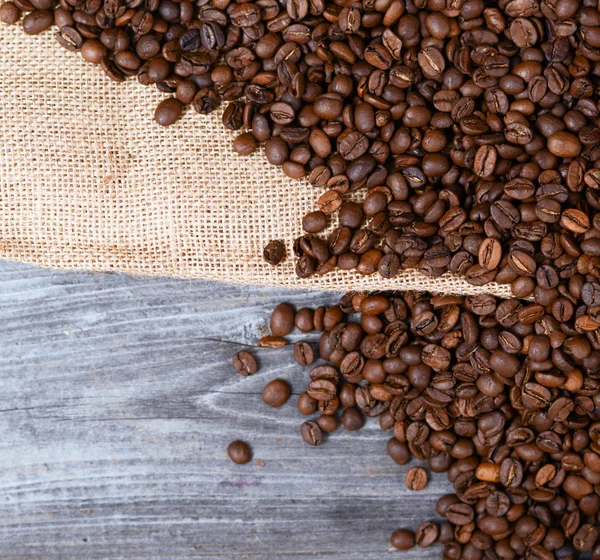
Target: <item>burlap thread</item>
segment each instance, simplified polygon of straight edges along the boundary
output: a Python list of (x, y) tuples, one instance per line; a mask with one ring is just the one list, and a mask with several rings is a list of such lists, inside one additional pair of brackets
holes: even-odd
[[(291, 241), (301, 233), (301, 217), (315, 207), (322, 190), (288, 178), (278, 168), (268, 165), (261, 151), (246, 159), (231, 153), (232, 134), (222, 127), (220, 112), (205, 118), (189, 110), (178, 124), (164, 130), (152, 120), (155, 106), (165, 95), (131, 80), (123, 84), (112, 83), (99, 68), (83, 62), (79, 55), (68, 53), (55, 43), (51, 31), (35, 37), (26, 36), (18, 26), (0, 26), (0, 257), (47, 267), (78, 270), (115, 271), (129, 274), (198, 278), (265, 285), (337, 290), (415, 289), (465, 294), (486, 293), (510, 297), (509, 287), (492, 284), (478, 289), (455, 277), (430, 278), (411, 270), (391, 279), (340, 271), (304, 280), (295, 277)], [(262, 248), (271, 239), (287, 240), (288, 259), (275, 268), (262, 261)]]

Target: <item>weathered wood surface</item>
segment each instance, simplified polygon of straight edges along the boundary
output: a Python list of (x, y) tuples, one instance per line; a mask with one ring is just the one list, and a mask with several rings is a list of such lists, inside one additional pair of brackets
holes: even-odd
[[(256, 352), (262, 368), (256, 376), (246, 379), (232, 372), (231, 356), (244, 345), (254, 345), (265, 328), (268, 315), (276, 303), (285, 299), (299, 306), (333, 303), (335, 295), (182, 281), (135, 279), (121, 276), (55, 272), (2, 262), (0, 271), (0, 558), (102, 559), (107, 558), (234, 558), (273, 559), (319, 558), (353, 560), (395, 558), (408, 560), (441, 558), (441, 547), (403, 553), (389, 550), (389, 533), (401, 526), (416, 528), (421, 521), (435, 516), (435, 498), (450, 489), (445, 475), (435, 475), (425, 491), (411, 494), (403, 485), (407, 467), (399, 467), (384, 453), (387, 437), (373, 421), (359, 433), (335, 432), (321, 448), (308, 448), (297, 432), (301, 419), (293, 398), (279, 410), (268, 409), (259, 396), (266, 381), (279, 377), (289, 380), (296, 395), (302, 390), (307, 372), (292, 362), (290, 348)], [(239, 437), (251, 443), (255, 459), (247, 466), (236, 466), (226, 458), (226, 444)]]

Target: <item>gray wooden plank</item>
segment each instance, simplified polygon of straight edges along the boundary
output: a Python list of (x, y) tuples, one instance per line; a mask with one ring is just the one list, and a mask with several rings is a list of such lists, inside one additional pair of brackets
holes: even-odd
[[(266, 381), (279, 377), (289, 380), (295, 396), (304, 388), (307, 372), (291, 360), (291, 347), (275, 351), (255, 350), (261, 365), (260, 373), (248, 379), (233, 373), (230, 357), (244, 345), (253, 346), (265, 331), (269, 312), (283, 299), (300, 307), (334, 303), (336, 294), (221, 285), (202, 282), (49, 271), (1, 261), (0, 280), (0, 558), (234, 558), (275, 559), (310, 558), (378, 559), (384, 557), (408, 559), (440, 558), (440, 547), (403, 553), (389, 550), (389, 534), (400, 526), (416, 528), (421, 520), (434, 517), (435, 498), (451, 489), (444, 475), (435, 475), (425, 491), (412, 494), (404, 488), (404, 475), (409, 467), (399, 467), (384, 454), (387, 437), (373, 421), (359, 433), (335, 432), (324, 447), (308, 448), (298, 436), (300, 417), (293, 398), (279, 410), (268, 409), (259, 398)], [(241, 437), (252, 444), (254, 461), (245, 467), (232, 464), (224, 454), (228, 442)]]

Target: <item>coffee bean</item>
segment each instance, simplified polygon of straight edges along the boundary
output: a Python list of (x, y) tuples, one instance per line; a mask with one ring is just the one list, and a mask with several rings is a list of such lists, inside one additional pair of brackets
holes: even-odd
[(9, 1), (4, 3), (0, 7), (0, 21), (6, 24), (15, 24), (20, 20), (21, 16), (21, 11), (14, 3)]
[(237, 440), (233, 442), (228, 445), (227, 452), (229, 457), (234, 463), (239, 464), (245, 464), (251, 461), (251, 452), (249, 446), (245, 442)]
[(287, 401), (291, 393), (289, 385), (284, 380), (274, 380), (267, 384), (264, 389), (262, 395), (263, 402), (274, 408), (279, 408)]
[(313, 446), (317, 446), (321, 444), (323, 440), (322, 430), (317, 423), (312, 421), (303, 423), (301, 427), (301, 434), (303, 439), (308, 445)]
[(392, 534), (391, 539), (391, 543), (393, 547), (399, 550), (409, 550), (415, 546), (415, 534), (405, 529), (398, 529)]
[(497, 160), (497, 153), (494, 147), (484, 145), (478, 149), (475, 155), (473, 170), (475, 174), (481, 177), (488, 177), (493, 175)]
[(439, 536), (439, 526), (431, 521), (426, 521), (420, 525), (416, 532), (415, 537), (416, 542), (419, 547), (424, 548), (428, 547), (435, 543)]
[(258, 367), (255, 359), (249, 352), (245, 351), (241, 351), (234, 355), (233, 362), (233, 366), (236, 371), (240, 374), (244, 376), (252, 375), (258, 371)]
[(327, 217), (323, 211), (315, 211), (308, 214), (303, 218), (302, 222), (302, 226), (305, 231), (309, 233), (318, 233), (324, 230), (327, 226)]
[(428, 479), (427, 472), (423, 469), (419, 467), (412, 467), (408, 472), (406, 476), (406, 485), (409, 490), (418, 491), (423, 490), (427, 484)]
[(304, 391), (300, 396), (298, 400), (298, 409), (300, 413), (307, 416), (312, 414), (316, 411), (317, 407), (317, 400), (313, 399)]
[(294, 358), (296, 362), (300, 365), (304, 366), (311, 365), (315, 360), (315, 356), (314, 351), (312, 347), (309, 343), (304, 341), (299, 341), (294, 346)]
[(548, 139), (548, 150), (553, 154), (560, 157), (575, 157), (579, 155), (581, 151), (581, 144), (576, 136), (572, 134), (563, 131), (559, 131), (551, 135)]
[(479, 250), (479, 264), (486, 269), (491, 270), (497, 268), (502, 257), (502, 248), (500, 243), (497, 239), (491, 238), (487, 238), (482, 243)]
[(51, 27), (54, 22), (54, 16), (52, 10), (33, 10), (25, 15), (22, 23), (24, 32), (30, 35), (39, 34)]
[(265, 247), (263, 251), (263, 255), (266, 262), (274, 266), (278, 265), (284, 260), (286, 253), (285, 245), (282, 241), (278, 240), (271, 240)]
[(427, 47), (418, 53), (418, 62), (423, 72), (427, 77), (432, 78), (441, 74), (445, 68), (445, 60), (441, 52), (433, 47)]
[(234, 139), (233, 144), (233, 150), (240, 155), (245, 156), (252, 154), (256, 149), (257, 145), (255, 137), (251, 133), (243, 133), (239, 135)]
[(343, 426), (346, 430), (351, 431), (355, 431), (361, 429), (364, 425), (364, 420), (363, 416), (359, 410), (353, 406), (345, 409), (342, 415), (341, 420)]
[(169, 98), (164, 100), (157, 106), (154, 117), (155, 121), (162, 126), (169, 126), (178, 121), (182, 114), (183, 108), (183, 104), (177, 99), (173, 98)]
[(582, 211), (575, 209), (566, 209), (562, 214), (559, 224), (567, 230), (576, 234), (584, 233), (589, 230), (590, 225), (588, 216)]
[(473, 521), (474, 517), (474, 512), (472, 507), (467, 504), (461, 503), (460, 502), (452, 504), (446, 509), (445, 516), (452, 524), (462, 526), (467, 525)]
[(263, 348), (278, 349), (283, 347), (287, 345), (287, 341), (285, 338), (276, 336), (266, 336), (261, 338), (258, 342), (258, 346)]
[(281, 303), (276, 307), (271, 315), (270, 322), (270, 328), (273, 335), (279, 337), (283, 337), (291, 333), (294, 327), (295, 310), (294, 310), (293, 306), (287, 303)]

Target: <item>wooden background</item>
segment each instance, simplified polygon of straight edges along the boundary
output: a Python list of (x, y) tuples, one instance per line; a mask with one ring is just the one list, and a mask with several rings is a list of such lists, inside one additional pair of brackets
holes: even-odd
[[(390, 550), (389, 535), (398, 527), (416, 528), (422, 520), (435, 517), (435, 498), (451, 489), (444, 475), (435, 475), (425, 490), (416, 494), (405, 489), (404, 476), (409, 467), (398, 467), (385, 453), (386, 435), (373, 420), (362, 431), (352, 434), (340, 429), (320, 448), (308, 448), (298, 435), (301, 420), (294, 397), (278, 411), (261, 402), (262, 387), (277, 376), (289, 380), (296, 396), (304, 387), (308, 371), (294, 364), (290, 349), (257, 351), (260, 373), (245, 379), (231, 369), (231, 355), (247, 345), (252, 347), (264, 332), (272, 308), (284, 299), (300, 307), (335, 303), (335, 294), (221, 285), (198, 281), (136, 279), (122, 276), (49, 271), (0, 261), (0, 558), (54, 558), (62, 560), (96, 558), (237, 558), (270, 559), (320, 558), (352, 560), (441, 558), (441, 546), (404, 552)], [(255, 454), (253, 463), (240, 467), (227, 459), (225, 449), (234, 438), (249, 441)]]

